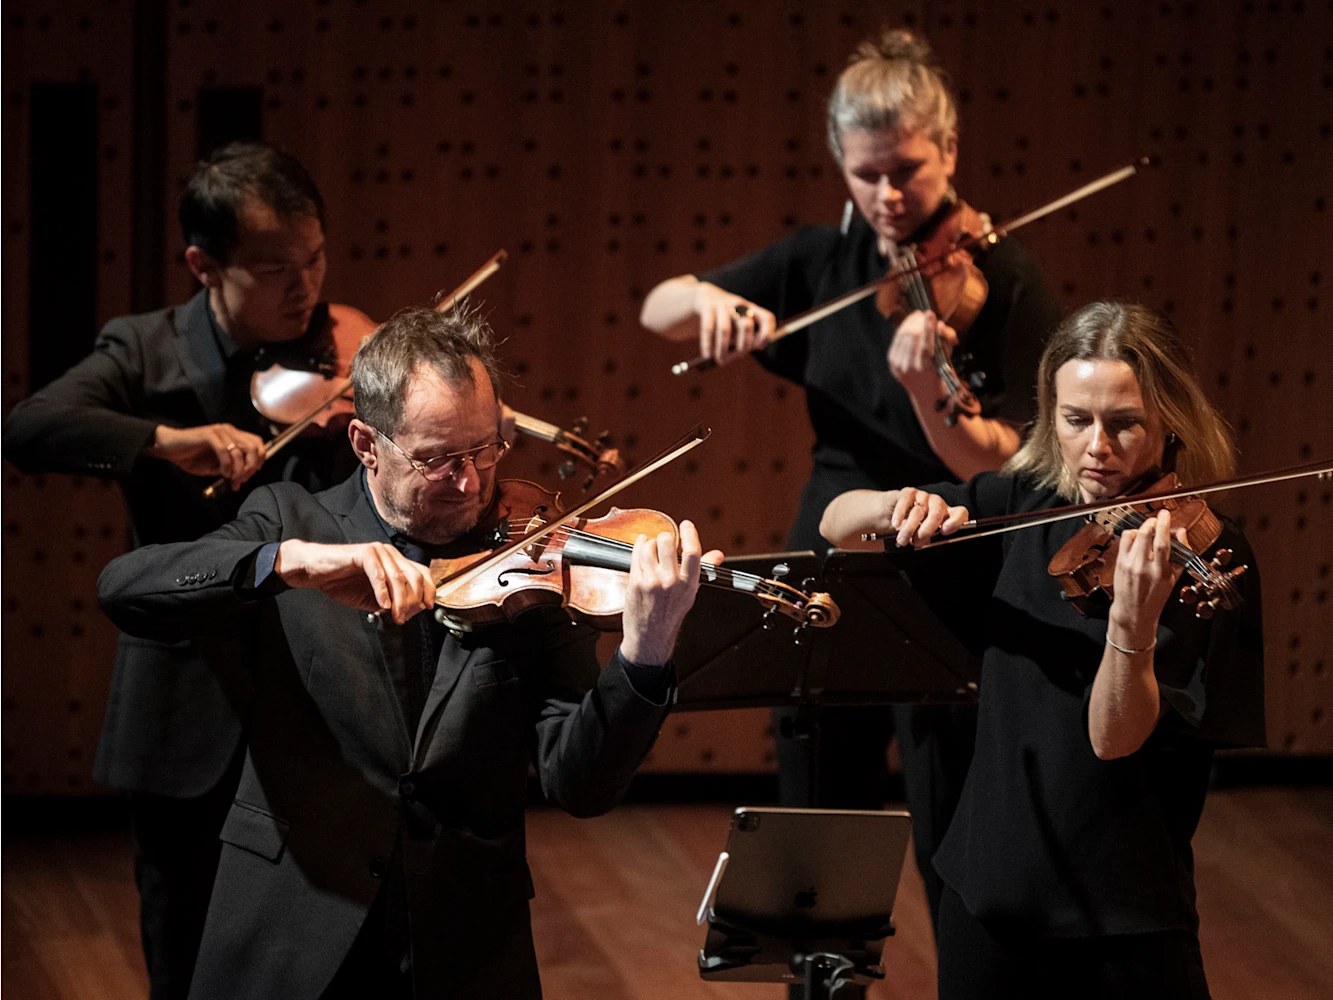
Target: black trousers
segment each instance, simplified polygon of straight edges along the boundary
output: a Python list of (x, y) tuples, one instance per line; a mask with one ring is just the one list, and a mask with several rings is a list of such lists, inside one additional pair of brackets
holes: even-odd
[(1030, 1000), (1034, 998), (1079, 998), (1083, 1000), (1210, 1000), (1197, 935), (1184, 930), (1081, 938), (1017, 938), (981, 922), (969, 912), (956, 892), (945, 886), (938, 929), (939, 1000)]
[(140, 926), (152, 1000), (184, 1000), (188, 995), (221, 851), (219, 836), (239, 783), (244, 756), (241, 752), (215, 787), (203, 796), (185, 799), (132, 791), (128, 797), (135, 842), (135, 878), (140, 897)]
[(973, 752), (976, 728), (976, 705), (899, 705), (823, 708), (816, 717), (817, 731), (801, 739), (783, 736), (783, 720), (795, 717), (791, 709), (774, 710), (781, 802), (784, 806), (861, 809), (883, 808), (887, 781), (886, 746), (896, 731), (898, 736), (907, 804), (911, 813), (915, 858), (924, 882), (933, 924), (938, 923), (942, 883), (931, 864), (956, 809)]

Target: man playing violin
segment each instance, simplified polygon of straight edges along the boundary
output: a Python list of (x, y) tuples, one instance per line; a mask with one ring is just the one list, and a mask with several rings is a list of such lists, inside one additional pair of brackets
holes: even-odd
[[(283, 356), (305, 359), (320, 350), (329, 308), (319, 301), (326, 266), (322, 199), (311, 177), (294, 158), (264, 145), (234, 144), (220, 149), (198, 167), (181, 199), (180, 212), (187, 264), (202, 287), (185, 305), (111, 320), (88, 357), (14, 408), (4, 428), (4, 455), (23, 470), (115, 477), (124, 491), (135, 544), (191, 540), (229, 521), (254, 483), (288, 479), (318, 490), (342, 479), (356, 462), (344, 436), (303, 439), (270, 466), (264, 466), (263, 421), (249, 401), (250, 374)], [(239, 779), (244, 725), (251, 697), (245, 670), (188, 644), (174, 644), (121, 636), (94, 774), (100, 783), (128, 790), (136, 842), (136, 880), (141, 898), (141, 928), (153, 1000), (186, 996), (220, 849), (217, 836)], [(217, 475), (228, 477), (234, 490), (207, 502), (201, 490)]]
[[(1063, 520), (911, 556), (912, 565), (976, 547), (967, 567), (989, 566), (987, 573), (961, 578), (956, 598), (984, 620), (982, 684), (975, 756), (956, 815), (934, 863), (946, 884), (938, 925), (941, 998), (1064, 996), (1205, 998), (1209, 995), (1201, 961), (1190, 842), (1202, 810), (1214, 747), (1264, 745), (1263, 671), (1259, 581), (1252, 553), (1238, 527), (1224, 519), (1216, 543), (1249, 569), (1236, 582), (1239, 604), (1206, 620), (1176, 598), (1185, 529), (1173, 529), (1170, 511), (1133, 517), (1121, 507), (1111, 593), (1083, 613), (1066, 598), (1051, 562), (1079, 531), (1079, 520)], [(820, 531), (831, 541), (869, 531), (893, 536), (898, 546), (920, 546), (956, 531), (969, 518), (1041, 511), (1062, 503), (1118, 498), (1172, 470), (1187, 487), (1229, 477), (1235, 463), (1230, 434), (1193, 377), (1188, 351), (1168, 320), (1140, 306), (1101, 301), (1080, 309), (1060, 326), (1046, 347), (1038, 373), (1038, 415), (1032, 433), (1001, 473), (983, 473), (965, 483), (843, 494), (824, 513)]]
[(227, 998), (284, 996), (517, 998), (541, 995), (527, 911), (532, 887), (524, 857), (524, 806), (530, 762), (548, 798), (577, 816), (597, 815), (613, 807), (653, 742), (674, 695), (671, 649), (699, 585), (700, 563), (721, 561), (720, 551), (703, 555), (693, 524), (681, 523), (681, 553), (671, 533), (634, 542), (620, 648), (599, 674), (594, 633), (558, 607), (531, 610), (511, 622), (454, 633), (436, 621), (429, 560), (494, 547), (489, 509), (497, 496), (496, 465), (503, 453), (490, 333), (474, 314), (420, 309), (398, 313), (360, 347), (352, 367), (356, 413), (348, 434), (363, 468), (335, 488), (314, 496), (283, 482), (255, 490), (235, 520), (196, 542), (147, 546), (111, 562), (98, 584), (104, 608), (120, 627), (135, 635), (232, 643), (243, 649), (256, 694), (243, 778), (222, 832), (223, 852), (190, 997)]
[[(977, 390), (982, 412), (952, 422), (938, 404), (948, 394), (936, 368), (935, 338), (952, 350), (959, 336), (931, 311), (913, 311), (895, 327), (877, 312), (873, 298), (844, 309), (801, 333), (764, 345), (778, 322), (885, 275), (897, 243), (916, 243), (929, 236), (957, 201), (952, 186), (958, 152), (956, 101), (924, 41), (907, 31), (892, 31), (859, 47), (828, 101), (828, 142), (856, 209), (843, 227), (805, 226), (756, 253), (700, 276), (684, 275), (660, 283), (645, 299), (641, 320), (646, 327), (673, 340), (698, 340), (701, 353), (723, 364), (752, 351), (767, 369), (804, 387), (815, 438), (813, 466), (788, 543), (790, 548), (822, 550), (818, 521), (829, 501), (847, 490), (961, 478), (1001, 466), (1019, 447), (1018, 427), (1031, 418), (1031, 380), (1043, 339), (1060, 317), (1040, 271), (1020, 244), (1006, 238), (976, 261), (991, 288), (964, 344), (987, 381)], [(785, 804), (877, 808), (883, 803), (885, 745), (894, 726), (886, 709), (828, 709), (821, 713), (816, 794), (800, 740), (777, 739), (783, 798)], [(972, 709), (904, 708), (895, 712), (918, 861), (934, 914), (940, 886), (929, 861), (952, 813), (969, 758)]]

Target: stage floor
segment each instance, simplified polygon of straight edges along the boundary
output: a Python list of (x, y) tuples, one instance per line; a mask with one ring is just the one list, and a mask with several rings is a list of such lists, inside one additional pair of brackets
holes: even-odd
[[(730, 809), (720, 806), (632, 805), (597, 820), (576, 820), (551, 809), (535, 810), (529, 817), (529, 855), (538, 895), (533, 904), (534, 930), (547, 998), (619, 998), (780, 997), (784, 991), (773, 985), (705, 984), (697, 976), (694, 961), (704, 933), (693, 922), (699, 899), (727, 833)], [(1227, 789), (1211, 793), (1195, 843), (1204, 957), (1215, 1000), (1327, 998), (1333, 981), (1333, 789)], [(137, 1000), (147, 995), (139, 947), (131, 845), (123, 823), (102, 821), (94, 830), (70, 830), (70, 823), (14, 824), (6, 817), (3, 851), (3, 984), (6, 1000)], [(886, 946), (887, 981), (871, 990), (872, 998), (933, 998), (935, 968), (921, 881), (910, 864), (897, 899), (898, 934)]]

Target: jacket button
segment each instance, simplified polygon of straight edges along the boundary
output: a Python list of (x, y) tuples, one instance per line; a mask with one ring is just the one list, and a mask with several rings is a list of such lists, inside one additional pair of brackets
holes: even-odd
[(176, 577), (176, 585), (183, 586), (188, 582), (184, 576)]
[(383, 858), (377, 857), (371, 860), (369, 868), (369, 872), (371, 876), (377, 879), (381, 879), (388, 873), (388, 864)]

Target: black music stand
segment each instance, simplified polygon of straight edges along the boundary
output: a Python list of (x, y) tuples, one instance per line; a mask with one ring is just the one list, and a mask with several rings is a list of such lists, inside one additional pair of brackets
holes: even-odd
[(976, 697), (980, 663), (931, 611), (887, 553), (832, 549), (823, 560), (810, 551), (729, 558), (723, 565), (767, 577), (777, 576), (800, 589), (829, 592), (841, 609), (841, 619), (830, 628), (799, 628), (789, 617), (764, 611), (752, 595), (703, 587), (683, 626), (674, 657), (678, 680), (677, 711), (746, 707), (848, 705), (971, 701)]
[(885, 939), (894, 933), (893, 908), (910, 832), (910, 819), (905, 812), (760, 808), (736, 809), (725, 852), (720, 856), (699, 911), (698, 923), (708, 922), (708, 935), (697, 959), (701, 977), (706, 980), (803, 983), (807, 1000), (859, 1000), (867, 984), (884, 977), (881, 955)]

